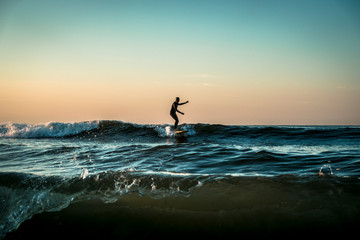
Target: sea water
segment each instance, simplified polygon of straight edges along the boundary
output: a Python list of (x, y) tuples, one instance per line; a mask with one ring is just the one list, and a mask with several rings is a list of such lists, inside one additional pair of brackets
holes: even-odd
[(24, 236), (46, 237), (53, 232), (65, 237), (74, 234), (91, 237), (106, 236), (110, 238), (127, 237), (168, 236), (169, 232), (178, 236), (197, 233), (203, 236), (228, 236), (237, 234), (260, 235), (309, 230), (326, 232), (330, 235), (329, 229), (338, 233), (348, 232), (360, 226), (360, 126), (234, 126), (210, 124), (182, 124), (181, 128), (188, 131), (186, 137), (178, 138), (171, 130), (170, 125), (145, 125), (115, 121), (89, 121), (73, 123), (19, 124), (9, 123), (0, 125), (0, 238)]

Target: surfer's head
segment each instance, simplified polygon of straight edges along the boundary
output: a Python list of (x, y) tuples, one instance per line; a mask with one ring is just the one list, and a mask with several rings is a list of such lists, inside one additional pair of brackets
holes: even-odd
[(179, 102), (180, 100), (180, 98), (178, 97), (176, 97), (176, 102)]

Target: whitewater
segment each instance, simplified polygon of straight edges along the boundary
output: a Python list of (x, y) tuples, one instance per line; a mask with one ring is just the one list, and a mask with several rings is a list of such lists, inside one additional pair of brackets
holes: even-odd
[(201, 238), (214, 237), (250, 236), (254, 237), (281, 236), (285, 233), (304, 235), (310, 231), (332, 236), (355, 232), (360, 225), (360, 126), (253, 126), (206, 124), (183, 124), (179, 127), (188, 131), (186, 136), (180, 138), (174, 135), (169, 124), (138, 124), (119, 121), (100, 120), (69, 123), (53, 122), (41, 124), (25, 124), (10, 123), (0, 124), (0, 238), (10, 239), (26, 237), (48, 238), (54, 234), (60, 238), (71, 236), (93, 238), (106, 237), (110, 239), (156, 237), (171, 237), (197, 236)]

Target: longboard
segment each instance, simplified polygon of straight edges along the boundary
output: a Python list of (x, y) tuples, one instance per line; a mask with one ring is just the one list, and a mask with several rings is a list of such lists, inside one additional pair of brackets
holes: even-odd
[(174, 134), (181, 134), (189, 132), (185, 130), (180, 130), (178, 131), (174, 131)]

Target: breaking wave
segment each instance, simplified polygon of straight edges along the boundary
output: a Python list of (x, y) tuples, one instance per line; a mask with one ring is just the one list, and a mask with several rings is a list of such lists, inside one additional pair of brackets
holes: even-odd
[(62, 137), (75, 135), (80, 133), (86, 131), (97, 128), (99, 125), (99, 121), (88, 121), (84, 122), (67, 123), (55, 122), (51, 122), (43, 124), (25, 124), (9, 123), (0, 125), (0, 137), (19, 138), (45, 138)]
[[(0, 137), (15, 138), (54, 138), (71, 137), (86, 138), (90, 139), (94, 138), (125, 139), (123, 140), (134, 139), (140, 140), (142, 137), (146, 140), (156, 138), (161, 138), (174, 136), (171, 130), (172, 126), (165, 124), (139, 124), (116, 121), (102, 120), (100, 121), (88, 121), (71, 123), (51, 122), (43, 124), (20, 124), (14, 123), (0, 124)], [(189, 136), (210, 137), (221, 139), (238, 137), (250, 139), (259, 138), (271, 138), (289, 140), (299, 140), (309, 138), (322, 140), (323, 139), (337, 139), (340, 135), (342, 139), (356, 139), (360, 138), (360, 126), (263, 126), (237, 126), (214, 124), (199, 124), (183, 124), (180, 126), (183, 130), (187, 130)]]

